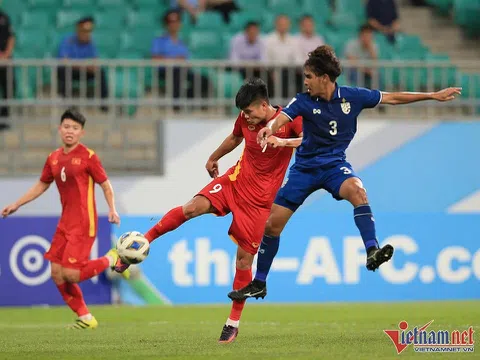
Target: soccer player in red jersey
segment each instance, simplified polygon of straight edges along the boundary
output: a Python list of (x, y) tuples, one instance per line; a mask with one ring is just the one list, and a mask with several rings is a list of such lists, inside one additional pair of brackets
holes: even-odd
[[(51, 263), (51, 276), (66, 304), (78, 315), (78, 319), (71, 327), (75, 329), (92, 329), (97, 327), (98, 323), (88, 310), (78, 283), (96, 276), (116, 263), (118, 255), (115, 249), (110, 250), (105, 256), (94, 260), (89, 260), (89, 256), (97, 231), (97, 216), (94, 191), (94, 183), (100, 184), (109, 207), (108, 219), (112, 223), (119, 224), (120, 219), (115, 207), (113, 188), (97, 155), (91, 150), (79, 142), (84, 133), (85, 117), (79, 112), (75, 110), (66, 110), (61, 117), (59, 132), (63, 145), (48, 156), (39, 181), (19, 199), (14, 203), (5, 207), (1, 212), (4, 218), (12, 214), (22, 206), (36, 199), (48, 189), (51, 183), (55, 181), (61, 198), (62, 214), (52, 241), (50, 249), (46, 252), (45, 256)], [(123, 277), (129, 277), (127, 272)]]
[[(281, 108), (272, 106), (269, 102), (267, 86), (261, 79), (253, 78), (241, 87), (236, 96), (236, 105), (241, 111), (236, 120), (233, 131), (213, 153), (207, 161), (206, 168), (213, 180), (187, 203), (171, 210), (153, 227), (145, 235), (149, 242), (178, 227), (188, 220), (204, 214), (211, 213), (222, 216), (232, 212), (233, 220), (228, 233), (231, 238), (238, 246), (236, 260), (236, 269), (233, 288), (238, 289), (248, 284), (252, 279), (251, 267), (261, 241), (263, 229), (270, 212), (270, 208), (283, 180), (293, 153), (293, 148), (300, 145), (302, 134), (302, 120), (299, 116), (268, 139), (268, 146), (264, 152), (255, 141), (258, 131), (279, 114)], [(231, 343), (237, 336), (240, 317), (245, 303), (244, 301), (233, 301), (230, 314), (219, 338), (220, 343)], [(239, 161), (223, 175), (219, 177), (218, 160), (235, 149), (245, 139), (245, 149)], [(118, 260), (115, 270), (121, 272), (129, 266)]]

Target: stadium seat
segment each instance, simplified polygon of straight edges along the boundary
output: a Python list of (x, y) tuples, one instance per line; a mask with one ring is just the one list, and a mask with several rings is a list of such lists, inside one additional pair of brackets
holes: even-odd
[[(132, 99), (136, 99), (144, 95), (144, 90), (142, 84), (138, 80), (138, 71), (135, 69), (129, 69), (119, 68), (114, 71), (110, 71), (108, 75), (109, 77), (109, 81), (110, 93), (114, 95), (117, 98), (122, 98), (127, 100)], [(133, 115), (136, 110), (136, 106), (127, 106), (127, 111), (129, 115)]]
[(64, 31), (68, 29), (69, 30), (73, 31), (75, 25), (78, 20), (85, 16), (90, 15), (92, 15), (86, 12), (82, 11), (68, 11), (62, 10), (56, 13), (56, 26), (58, 30)]
[(93, 9), (95, 5), (95, 1), (93, 0), (63, 0), (63, 7), (68, 8), (86, 8), (90, 7)]
[(49, 52), (48, 44), (49, 40), (45, 34), (35, 29), (22, 29), (22, 31), (17, 32), (16, 37), (17, 45), (16, 43), (16, 48), (22, 56), (26, 56), (29, 58), (35, 57), (42, 58)]
[(239, 89), (243, 84), (243, 79), (240, 73), (236, 71), (231, 71), (229, 72), (223, 72), (213, 75), (210, 79), (213, 83), (213, 85), (216, 90), (217, 96), (227, 98), (234, 98)]
[(221, 33), (213, 31), (192, 31), (190, 38), (190, 48), (192, 55), (192, 59), (221, 59), (225, 57), (226, 53), (225, 49), (224, 49), (222, 40)]
[[(443, 88), (455, 85), (457, 76), (457, 70), (455, 66), (453, 66), (449, 57), (447, 54), (432, 54), (428, 53), (425, 57), (426, 64), (428, 65), (428, 78), (433, 80), (427, 81), (432, 84), (438, 88)], [(434, 64), (440, 64), (439, 66), (434, 66)]]
[(451, 8), (452, 8), (453, 0), (427, 0), (427, 3), (433, 6), (441, 16), (448, 16)]
[[(34, 68), (29, 68), (15, 67), (15, 96), (19, 99), (34, 99), (36, 96), (36, 72)], [(26, 58), (25, 56), (21, 58)]]
[(38, 9), (55, 9), (62, 5), (63, 0), (28, 0), (28, 7), (33, 10), (33, 9), (37, 10)]
[(97, 6), (103, 9), (120, 9), (126, 7), (128, 3), (127, 0), (97, 0)]
[(152, 41), (154, 37), (154, 31), (147, 29), (132, 29), (134, 30), (127, 31), (121, 34), (120, 45), (120, 50), (123, 52), (131, 51), (138, 52), (142, 53), (144, 58), (151, 58), (151, 47)]
[(330, 22), (335, 29), (343, 30), (348, 29), (351, 31), (357, 31), (360, 26), (361, 26), (362, 22), (356, 14), (352, 12), (348, 11), (336, 11), (331, 17)]
[(262, 13), (258, 12), (244, 11), (238, 11), (240, 12), (235, 12), (231, 15), (229, 27), (229, 31), (235, 33), (243, 30), (246, 24), (250, 21), (254, 21), (258, 22), (261, 26), (263, 31), (264, 24), (262, 22)]
[(254, 0), (256, 1), (248, 0), (236, 0), (236, 3), (238, 7), (244, 11), (255, 12), (262, 12), (267, 11), (268, 8), (265, 0)]
[(105, 58), (114, 58), (118, 52), (119, 34), (117, 31), (96, 29), (93, 35), (93, 40), (98, 50), (100, 57)]
[(123, 8), (117, 9), (112, 9), (95, 13), (94, 17), (95, 19), (95, 27), (96, 27), (95, 31), (102, 29), (105, 30), (111, 30), (118, 31), (122, 30), (125, 26), (126, 22), (126, 14)]
[(52, 21), (48, 13), (41, 11), (33, 11), (27, 12), (27, 11), (21, 14), (21, 25), (22, 31), (25, 29), (37, 29), (38, 31), (42, 31), (51, 27)]
[(468, 73), (462, 73), (460, 77), (461, 81), (460, 83), (462, 88), (462, 98), (473, 98), (480, 99), (480, 74)]
[(301, 4), (302, 14), (308, 14), (312, 16), (316, 21), (324, 22), (330, 18), (332, 14), (332, 10), (329, 3), (329, 0), (301, 0)]
[(415, 35), (410, 35), (402, 33), (396, 36), (395, 51), (398, 57), (405, 56), (408, 58), (419, 59), (423, 59), (427, 52), (427, 48), (423, 44), (420, 37)]
[(195, 28), (199, 30), (211, 30), (215, 31), (220, 30), (220, 31), (224, 29), (226, 25), (223, 20), (223, 19), (219, 12), (207, 11), (199, 14), (196, 21)]
[(157, 8), (162, 7), (166, 7), (166, 3), (160, 0), (132, 0), (132, 2), (138, 9), (147, 8), (152, 8), (156, 7)]
[(158, 28), (160, 20), (159, 16), (156, 12), (148, 11), (144, 11), (140, 10), (142, 11), (132, 12), (128, 13), (127, 18), (127, 24), (130, 28), (134, 29), (147, 28), (151, 29), (154, 28)]
[(301, 14), (302, 10), (300, 6), (295, 1), (289, 0), (268, 0), (268, 11), (277, 14), (287, 14), (292, 20), (297, 18)]
[(26, 3), (22, 0), (8, 0), (10, 1), (5, 0), (0, 3), (0, 7), (5, 13), (9, 15), (12, 24), (14, 25), (18, 24), (20, 20), (20, 16), (26, 8)]

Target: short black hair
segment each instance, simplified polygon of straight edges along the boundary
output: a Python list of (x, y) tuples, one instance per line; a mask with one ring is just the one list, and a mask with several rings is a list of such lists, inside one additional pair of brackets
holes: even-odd
[(256, 27), (260, 27), (259, 23), (255, 21), (249, 21), (245, 24), (244, 29), (245, 30), (246, 30), (251, 27), (256, 26)]
[(168, 19), (170, 15), (175, 14), (178, 16), (180, 21), (181, 21), (181, 12), (179, 10), (173, 9), (165, 12), (163, 16), (163, 24), (166, 25), (168, 24)]
[(83, 114), (81, 114), (78, 110), (74, 108), (69, 108), (71, 109), (68, 109), (63, 113), (61, 117), (60, 124), (62, 124), (64, 120), (69, 119), (70, 119), (78, 123), (82, 126), (82, 129), (85, 125), (86, 121), (86, 119)]
[(269, 103), (268, 90), (266, 83), (262, 79), (258, 78), (250, 78), (241, 87), (237, 93), (235, 100), (236, 107), (241, 110), (245, 109), (253, 103), (259, 100), (263, 100)]
[(309, 70), (313, 72), (317, 76), (321, 76), (327, 74), (332, 82), (336, 80), (340, 76), (342, 72), (340, 62), (335, 53), (333, 48), (327, 45), (323, 45), (318, 47), (313, 51), (308, 54), (308, 58), (305, 62), (304, 67)]
[(364, 24), (360, 26), (358, 32), (361, 33), (365, 31), (374, 31), (374, 29), (371, 25), (367, 23), (368, 24)]
[(90, 22), (93, 23), (95, 23), (93, 16), (85, 16), (78, 20), (76, 24), (79, 25)]
[(313, 21), (314, 21), (314, 19), (312, 15), (308, 14), (305, 14), (301, 16), (299, 20), (301, 21), (299, 22), (303, 22), (305, 20), (309, 19)]

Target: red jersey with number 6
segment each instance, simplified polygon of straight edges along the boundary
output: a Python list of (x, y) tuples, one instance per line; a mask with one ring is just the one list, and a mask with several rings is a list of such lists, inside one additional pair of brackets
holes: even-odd
[[(293, 148), (289, 147), (279, 147), (275, 148), (268, 146), (264, 154), (256, 139), (259, 130), (266, 126), (266, 122), (255, 125), (248, 124), (244, 116), (242, 111), (237, 118), (234, 126), (233, 135), (245, 138), (245, 147), (242, 155), (236, 165), (227, 171), (230, 179), (234, 184), (235, 190), (247, 201), (253, 205), (263, 207), (270, 208), (275, 198), (276, 194), (282, 183), (293, 153)], [(274, 136), (281, 138), (294, 138), (299, 136), (302, 132), (302, 118), (298, 117), (288, 123), (277, 131)], [(276, 117), (281, 112), (281, 107), (276, 107), (277, 110), (272, 119)]]
[(97, 229), (97, 216), (94, 189), (94, 184), (97, 183), (101, 184), (107, 180), (107, 175), (98, 157), (93, 150), (89, 149), (82, 144), (78, 144), (70, 153), (65, 154), (62, 148), (57, 149), (48, 156), (41, 175), (40, 180), (45, 183), (51, 183), (55, 181), (60, 195), (62, 210), (62, 214), (58, 227), (63, 231), (69, 234), (95, 237)]

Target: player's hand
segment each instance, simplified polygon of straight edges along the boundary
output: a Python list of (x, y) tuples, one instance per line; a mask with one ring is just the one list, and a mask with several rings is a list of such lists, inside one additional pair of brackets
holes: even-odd
[(19, 207), (19, 206), (14, 203), (7, 206), (3, 209), (2, 210), (2, 217), (5, 218), (10, 215), (17, 211)]
[(206, 164), (206, 169), (211, 177), (213, 178), (217, 178), (219, 174), (218, 167), (218, 161), (210, 159), (209, 159)]
[(286, 143), (285, 139), (280, 138), (273, 136), (269, 136), (266, 141), (269, 147), (277, 148), (278, 147), (283, 147), (287, 144)]
[(110, 210), (108, 216), (108, 221), (111, 223), (119, 225), (120, 223), (120, 218), (116, 210)]
[(265, 127), (261, 129), (260, 129), (257, 135), (257, 143), (263, 148), (267, 143), (267, 139), (272, 135), (272, 131), (270, 128), (266, 127)]
[(462, 88), (460, 87), (451, 87), (439, 91), (434, 93), (433, 94), (433, 99), (441, 102), (448, 101), (455, 99), (456, 95), (461, 95), (461, 92)]

